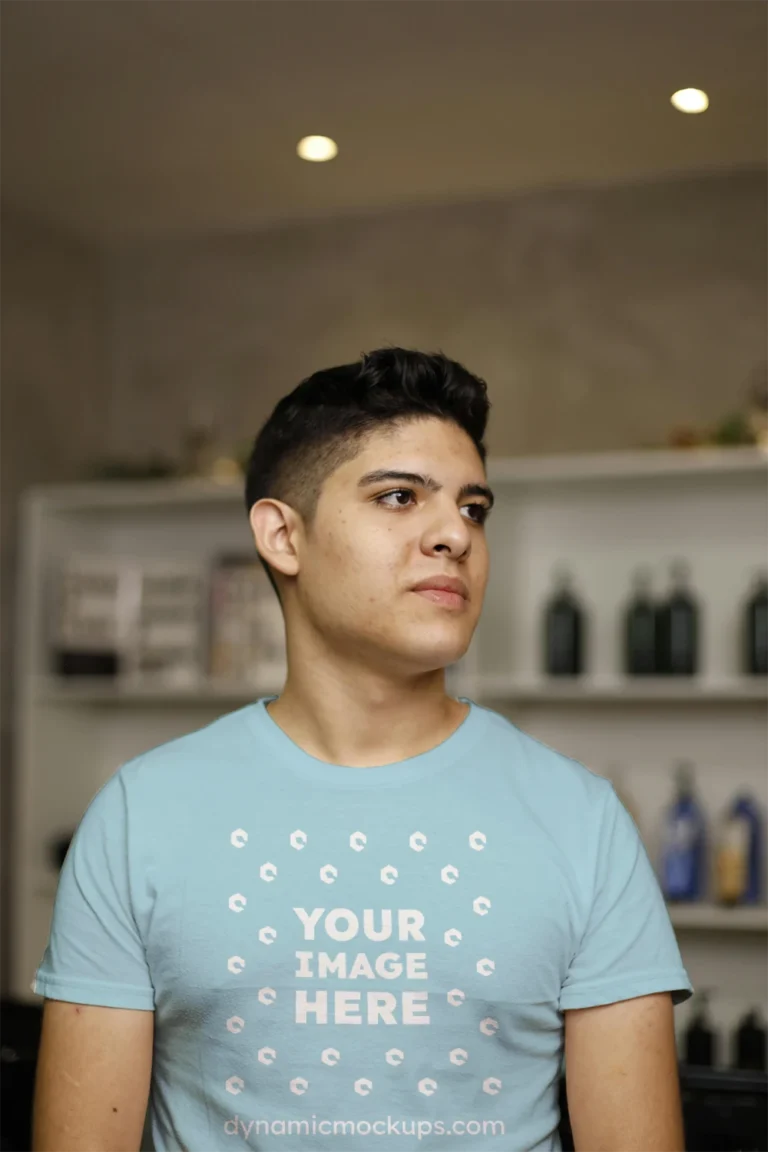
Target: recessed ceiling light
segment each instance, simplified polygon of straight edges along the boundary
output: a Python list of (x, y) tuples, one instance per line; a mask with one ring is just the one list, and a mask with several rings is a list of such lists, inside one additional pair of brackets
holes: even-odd
[(705, 91), (695, 88), (687, 88), (676, 91), (671, 98), (671, 102), (675, 108), (682, 112), (692, 114), (704, 112), (709, 106), (709, 99)]
[(327, 136), (311, 135), (300, 140), (297, 146), (297, 153), (302, 159), (313, 162), (324, 162), (335, 158), (338, 153), (338, 147), (335, 141)]

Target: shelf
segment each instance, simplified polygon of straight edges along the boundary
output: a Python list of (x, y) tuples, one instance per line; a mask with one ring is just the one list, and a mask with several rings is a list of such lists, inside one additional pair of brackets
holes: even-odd
[(682, 930), (764, 932), (768, 931), (768, 907), (763, 905), (728, 908), (707, 904), (667, 904), (673, 927)]
[(701, 475), (765, 471), (768, 467), (768, 451), (759, 447), (741, 446), (732, 448), (646, 449), (614, 453), (597, 453), (527, 457), (490, 458), (488, 462), (488, 476), (493, 481), (504, 483), (567, 483), (590, 480), (648, 479), (679, 475)]
[(85, 677), (72, 677), (60, 682), (54, 678), (44, 679), (38, 686), (37, 699), (46, 703), (82, 705), (217, 705), (246, 705), (262, 696), (280, 693), (284, 681), (269, 680), (259, 685), (237, 683), (233, 684), (208, 682), (182, 687), (136, 683), (122, 683), (113, 681), (99, 682), (97, 678)]
[[(476, 678), (470, 677), (467, 692), (461, 687), (461, 693), (481, 701), (540, 704), (655, 704), (768, 703), (768, 683), (760, 678), (717, 682), (661, 680), (638, 682), (587, 680), (580, 682), (554, 682), (497, 675), (482, 675)], [(186, 687), (104, 681), (88, 677), (74, 677), (60, 680), (51, 677), (40, 680), (36, 698), (47, 703), (66, 704), (138, 704), (175, 705), (246, 704), (262, 696), (280, 693), (285, 678), (271, 677), (258, 684), (202, 682)]]
[[(699, 931), (763, 933), (768, 932), (768, 906), (725, 908), (709, 904), (667, 904), (672, 925), (678, 930)], [(39, 877), (33, 889), (35, 896), (51, 901), (55, 899), (58, 883), (58, 875), (46, 874)]]
[(42, 504), (47, 510), (68, 513), (94, 512), (103, 509), (168, 509), (226, 504), (242, 504), (244, 516), (244, 481), (219, 482), (203, 479), (149, 480), (121, 480), (32, 486), (23, 493), (22, 501), (31, 505)]
[[(768, 471), (768, 452), (758, 447), (650, 449), (616, 453), (565, 454), (541, 457), (488, 458), (488, 474), (490, 481), (500, 484), (560, 483), (567, 484), (580, 481), (641, 480), (671, 476), (703, 476)], [(243, 504), (244, 480), (220, 482), (203, 479), (169, 479), (165, 480), (122, 480), (33, 486), (24, 495), (23, 502), (42, 503), (49, 509), (70, 513), (112, 509), (192, 507), (204, 505)]]
[(536, 704), (562, 703), (637, 704), (691, 704), (768, 702), (768, 681), (764, 678), (737, 677), (731, 680), (709, 681), (698, 678), (639, 678), (635, 680), (587, 678), (568, 680), (537, 678), (519, 678), (501, 675), (479, 675), (474, 683), (477, 696), (481, 699)]

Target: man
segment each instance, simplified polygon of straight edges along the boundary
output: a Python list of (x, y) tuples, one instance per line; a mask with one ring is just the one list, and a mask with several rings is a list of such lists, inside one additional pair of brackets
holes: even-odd
[(558, 1148), (557, 1079), (565, 1056), (571, 1123), (579, 1152), (681, 1152), (683, 1145), (672, 1006), (692, 993), (657, 882), (633, 824), (607, 781), (533, 739), (495, 712), (446, 694), (445, 669), (466, 652), (480, 615), (489, 567), (485, 524), (494, 500), (485, 476), (486, 385), (456, 362), (390, 348), (309, 378), (280, 402), (255, 441), (246, 483), (246, 504), (256, 548), (278, 592), (285, 618), (289, 670), (284, 689), (122, 765), (91, 802), (63, 867), (49, 944), (35, 983), (46, 999), (36, 1098), (34, 1148), (39, 1152), (137, 1150), (151, 1082), (152, 1133), (157, 1150), (247, 1147), (271, 1152), (439, 1149), (541, 1152)]

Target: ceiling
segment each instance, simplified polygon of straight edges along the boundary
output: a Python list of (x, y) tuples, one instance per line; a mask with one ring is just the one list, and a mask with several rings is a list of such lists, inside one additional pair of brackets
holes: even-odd
[[(767, 4), (757, 0), (169, 0), (2, 0), (1, 10), (2, 192), (8, 203), (80, 232), (103, 238), (181, 230), (246, 230), (289, 219), (374, 210), (401, 204), (497, 197), (521, 189), (571, 183), (642, 181), (664, 175), (766, 165)], [(307, 164), (294, 154), (299, 137), (312, 133), (330, 134), (339, 142), (340, 156), (330, 164)], [(701, 116), (680, 115), (668, 102), (674, 89), (699, 86), (710, 94), (710, 110)]]

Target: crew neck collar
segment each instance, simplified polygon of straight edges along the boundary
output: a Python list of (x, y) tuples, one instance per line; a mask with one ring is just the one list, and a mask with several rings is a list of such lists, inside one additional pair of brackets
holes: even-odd
[(405, 785), (443, 771), (468, 751), (481, 737), (486, 718), (486, 711), (467, 698), (457, 697), (460, 703), (469, 704), (469, 711), (457, 728), (443, 741), (427, 751), (394, 763), (371, 767), (353, 767), (329, 763), (306, 752), (289, 737), (269, 714), (267, 705), (278, 698), (277, 694), (261, 698), (244, 710), (246, 720), (253, 734), (275, 754), (292, 773), (309, 781), (328, 786), (350, 789), (383, 788)]

